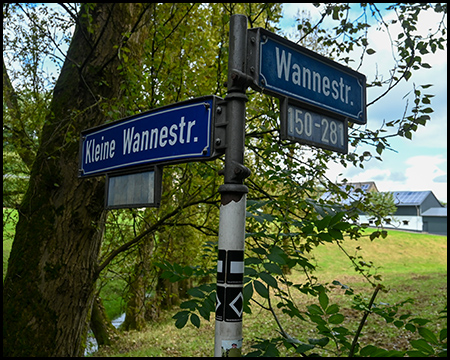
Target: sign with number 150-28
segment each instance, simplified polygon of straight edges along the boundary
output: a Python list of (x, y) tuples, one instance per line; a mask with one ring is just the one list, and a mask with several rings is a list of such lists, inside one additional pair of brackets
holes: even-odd
[(322, 114), (317, 113), (299, 106), (287, 100), (281, 101), (281, 110), (280, 114), (281, 120), (281, 138), (284, 139), (315, 146), (326, 149), (346, 154), (348, 153), (348, 125), (347, 120), (338, 120)]

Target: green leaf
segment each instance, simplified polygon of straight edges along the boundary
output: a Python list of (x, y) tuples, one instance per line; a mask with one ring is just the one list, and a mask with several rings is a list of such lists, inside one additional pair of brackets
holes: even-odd
[(383, 143), (379, 142), (376, 147), (376, 150), (379, 155), (381, 155), (381, 154), (385, 147)]
[(247, 276), (257, 276), (258, 272), (254, 269), (247, 266), (244, 269), (244, 275)]
[[(201, 316), (207, 321), (211, 320), (210, 319), (210, 315), (211, 311), (207, 308), (206, 307), (202, 307), (198, 309)], [(192, 319), (191, 320), (192, 322)]]
[(254, 247), (256, 248), (252, 248), (251, 250), (256, 253), (260, 255), (264, 255), (268, 252), (264, 249), (259, 247)]
[(318, 235), (318, 237), (322, 240), (327, 242), (331, 242), (333, 240), (332, 236), (328, 233), (324, 232), (320, 232)]
[(366, 53), (369, 55), (371, 55), (375, 53), (376, 51), (370, 48), (366, 50)]
[(267, 258), (272, 261), (272, 262), (277, 263), (281, 265), (286, 265), (286, 259), (285, 261), (284, 257), (277, 253), (271, 253), (267, 255)]
[(326, 309), (326, 313), (329, 314), (334, 314), (338, 312), (339, 310), (339, 306), (337, 304), (333, 304), (331, 305)]
[(442, 329), (439, 333), (439, 339), (441, 342), (445, 340), (446, 338), (447, 340), (447, 328)]
[(321, 220), (316, 222), (315, 224), (318, 230), (321, 231), (327, 227), (328, 227), (329, 224), (332, 218), (333, 217), (329, 216), (330, 215), (326, 216), (322, 219)]
[(166, 270), (159, 276), (164, 279), (169, 279), (171, 276), (172, 278), (173, 272)]
[(314, 348), (315, 347), (314, 345), (306, 344), (301, 344), (296, 348), (296, 352), (300, 354), (304, 353), (305, 352)]
[(197, 288), (192, 288), (187, 291), (188, 294), (194, 297), (203, 298), (205, 297), (205, 293), (201, 291)]
[(254, 287), (257, 293), (264, 298), (268, 298), (269, 295), (267, 287), (259, 281), (258, 280), (254, 280)]
[(334, 324), (338, 324), (342, 323), (345, 319), (345, 316), (341, 314), (335, 314), (331, 316), (330, 317), (328, 320), (329, 323)]
[(367, 357), (372, 356), (379, 350), (381, 350), (377, 347), (372, 345), (368, 345), (364, 347), (360, 350), (360, 356), (363, 357)]
[(413, 74), (409, 71), (406, 71), (405, 74), (405, 78), (407, 82), (409, 79), (412, 75)]
[(421, 326), (418, 330), (419, 334), (429, 343), (436, 344), (434, 345), (438, 344), (438, 342), (437, 338), (433, 332), (426, 328), (422, 327)]
[(196, 314), (192, 313), (190, 319), (191, 323), (198, 328), (200, 327), (200, 319)]
[(395, 320), (397, 321), (394, 321), (394, 325), (398, 328), (401, 328), (404, 324), (404, 322), (399, 320)]
[(254, 257), (249, 257), (245, 259), (245, 265), (247, 265), (256, 264), (256, 265), (261, 263), (262, 261), (261, 259)]
[(411, 340), (410, 343), (414, 348), (420, 351), (430, 355), (434, 354), (434, 351), (431, 345), (429, 345), (427, 341), (423, 339), (420, 339), (416, 340)]
[(175, 263), (173, 264), (175, 272), (178, 274), (182, 274), (183, 272), (183, 268), (177, 263)]
[(188, 276), (191, 276), (193, 272), (193, 268), (189, 266), (185, 266), (183, 270), (184, 274)]
[(329, 301), (329, 299), (325, 291), (325, 289), (323, 289), (323, 290), (319, 292), (319, 301), (320, 305), (324, 311), (328, 307)]
[(190, 301), (186, 301), (180, 304), (180, 308), (184, 309), (188, 309), (193, 310), (197, 307), (197, 301), (193, 300), (188, 300)]
[(259, 277), (270, 286), (274, 288), (278, 288), (278, 284), (275, 278), (271, 275), (267, 273), (263, 272), (261, 272), (260, 274), (259, 272)]
[(421, 318), (414, 318), (409, 320), (410, 323), (414, 323), (420, 326), (422, 326), (428, 323), (429, 321), (430, 323), (430, 320)]
[(264, 263), (263, 265), (266, 270), (271, 273), (276, 273), (274, 274), (282, 275), (283, 273), (281, 267), (276, 264), (272, 263)]
[(179, 329), (183, 328), (186, 324), (189, 316), (189, 312), (187, 311), (183, 311), (181, 312), (176, 314), (173, 318), (176, 318), (175, 326)]
[(324, 313), (320, 307), (318, 305), (315, 304), (307, 306), (308, 312), (312, 315), (323, 315)]
[(244, 301), (249, 301), (251, 298), (253, 294), (253, 286), (251, 282), (244, 286), (243, 291)]
[(325, 338), (317, 339), (308, 339), (308, 342), (312, 345), (317, 345), (321, 347), (322, 347), (326, 346), (329, 342), (330, 339), (327, 337), (323, 337)]
[(423, 352), (416, 350), (410, 350), (405, 352), (407, 353), (406, 354), (410, 357), (426, 357), (426, 353), (425, 355)]
[(335, 214), (331, 219), (328, 226), (330, 227), (334, 227), (334, 225), (338, 224), (342, 219), (345, 215), (345, 212), (339, 212)]
[(333, 239), (338, 239), (342, 240), (344, 239), (343, 236), (342, 232), (338, 230), (334, 229), (328, 229), (328, 231), (330, 235)]
[(317, 324), (319, 329), (319, 326), (323, 326), (325, 329), (327, 324), (325, 320), (324, 321), (320, 315), (318, 315), (308, 314), (309, 317), (311, 321)]

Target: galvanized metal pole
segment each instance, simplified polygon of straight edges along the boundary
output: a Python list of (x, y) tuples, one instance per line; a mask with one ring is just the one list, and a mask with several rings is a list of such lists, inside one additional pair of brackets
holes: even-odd
[(226, 117), (227, 121), (226, 134), (227, 147), (225, 153), (224, 185), (220, 186), (221, 200), (218, 249), (219, 249), (218, 266), (214, 356), (240, 356), (242, 343), (243, 284), (244, 262), (246, 195), (249, 189), (243, 183), (244, 179), (250, 175), (250, 171), (244, 166), (245, 114), (246, 109), (245, 104), (247, 100), (245, 93), (247, 81), (245, 75), (247, 36), (247, 17), (243, 15), (232, 15), (230, 21), (230, 30), (227, 91), (226, 102)]

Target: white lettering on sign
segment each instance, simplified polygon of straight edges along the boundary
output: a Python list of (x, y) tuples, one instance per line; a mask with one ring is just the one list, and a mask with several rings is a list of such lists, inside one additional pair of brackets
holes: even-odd
[[(335, 79), (331, 79), (326, 76), (322, 76), (320, 73), (305, 67), (300, 64), (294, 63), (291, 65), (292, 54), (290, 52), (286, 52), (282, 49), (280, 54), (280, 50), (277, 46), (275, 49), (276, 57), (277, 75), (279, 79), (283, 79), (287, 82), (291, 82), (295, 85), (301, 86), (306, 89), (327, 96), (327, 97), (331, 95), (334, 99), (346, 104), (349, 104), (349, 94), (352, 90), (351, 86), (345, 84), (343, 78)], [(352, 100), (349, 105), (353, 105)]]
[(135, 132), (135, 126), (123, 130), (123, 155), (140, 152), (148, 150), (155, 149), (159, 146), (161, 148), (165, 147), (166, 145), (173, 146), (178, 142), (182, 144), (198, 141), (198, 137), (192, 137), (192, 128), (196, 125), (196, 120), (185, 122), (185, 117), (181, 117), (180, 124), (172, 124), (170, 127), (164, 126), (160, 129), (156, 128), (139, 132)]
[(95, 143), (95, 139), (87, 141), (86, 146), (86, 150), (85, 163), (89, 163), (96, 162), (109, 159), (114, 157), (115, 153), (115, 144), (116, 146), (115, 140), (108, 141), (104, 141), (103, 135), (100, 143)]
[[(158, 148), (163, 148), (167, 146), (174, 146), (178, 143), (183, 144), (195, 143), (198, 142), (198, 137), (193, 135), (193, 129), (196, 124), (196, 120), (186, 122), (184, 115), (178, 123), (167, 126), (163, 126), (160, 128), (147, 129), (142, 131), (136, 131), (134, 126), (127, 128), (123, 130), (123, 143), (122, 154), (124, 155), (146, 151)], [(105, 140), (103, 135), (100, 142), (96, 142), (95, 138), (91, 140), (87, 140), (85, 144), (85, 163), (87, 164), (99, 162), (113, 158), (116, 153), (116, 140)]]

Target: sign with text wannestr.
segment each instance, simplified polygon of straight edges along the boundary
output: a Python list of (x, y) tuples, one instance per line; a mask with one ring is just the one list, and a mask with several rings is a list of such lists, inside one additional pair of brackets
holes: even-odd
[(142, 166), (150, 164), (167, 164), (194, 161), (210, 160), (215, 157), (213, 137), (215, 108), (216, 102), (223, 99), (216, 96), (211, 95), (177, 103), (143, 113), (98, 127), (86, 130), (81, 133), (79, 171), (79, 177), (99, 175), (130, 167)]
[(277, 97), (285, 97), (299, 101), (305, 107), (320, 113), (324, 113), (337, 119), (347, 120), (357, 124), (366, 124), (366, 76), (331, 60), (267, 30), (260, 28), (248, 29), (248, 56), (247, 72), (253, 79), (254, 85), (264, 92)]

